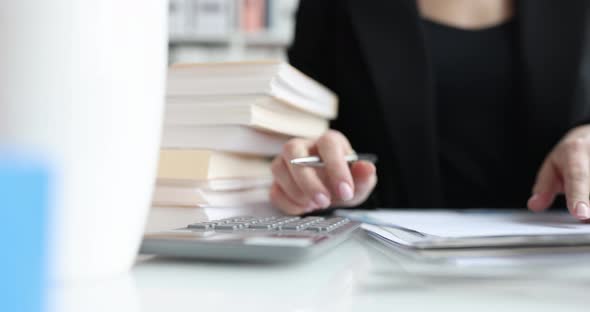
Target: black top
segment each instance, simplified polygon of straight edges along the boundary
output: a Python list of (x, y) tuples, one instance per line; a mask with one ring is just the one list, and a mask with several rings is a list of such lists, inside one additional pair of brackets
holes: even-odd
[(517, 42), (517, 28), (515, 19), (499, 25), (479, 30), (465, 30), (429, 21), (424, 21), (427, 44), (431, 58), (434, 80), (434, 88), (440, 169), (445, 205), (449, 207), (464, 207), (483, 206), (491, 207), (508, 206), (517, 207), (517, 203), (507, 202), (506, 194), (510, 193), (510, 176), (518, 173), (514, 160), (522, 143), (516, 140), (520, 131), (517, 126), (519, 119), (521, 105), (519, 79), (519, 54)]
[[(364, 207), (389, 207), (412, 208), (451, 206), (443, 201), (443, 185), (440, 175), (438, 118), (435, 87), (431, 54), (435, 49), (425, 45), (434, 43), (425, 39), (426, 33), (415, 0), (300, 0), (294, 40), (288, 52), (290, 62), (301, 71), (325, 85), (339, 95), (339, 114), (332, 127), (343, 132), (349, 139), (356, 152), (376, 153), (379, 157), (377, 187)], [(505, 194), (493, 194), (505, 206), (524, 207), (531, 191), (536, 173), (544, 158), (569, 129), (584, 122), (590, 122), (590, 29), (587, 25), (590, 1), (519, 0), (515, 2), (515, 13), (518, 42), (522, 64), (521, 86), (523, 101), (518, 103), (523, 109), (518, 132), (527, 134), (521, 143), (524, 152), (519, 154), (521, 163), (511, 178), (515, 200)], [(469, 206), (482, 206), (488, 204), (478, 198)], [(476, 55), (491, 52), (484, 49)]]

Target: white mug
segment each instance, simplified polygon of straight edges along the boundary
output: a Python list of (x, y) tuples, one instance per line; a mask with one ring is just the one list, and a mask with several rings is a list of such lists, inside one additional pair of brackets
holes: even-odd
[(65, 281), (105, 278), (127, 271), (132, 265), (138, 250), (149, 207), (156, 170), (163, 111), (167, 45), (167, 0), (56, 0), (50, 1), (20, 0), (0, 2), (0, 142), (37, 150), (53, 163), (53, 203), (48, 236), (50, 278)]

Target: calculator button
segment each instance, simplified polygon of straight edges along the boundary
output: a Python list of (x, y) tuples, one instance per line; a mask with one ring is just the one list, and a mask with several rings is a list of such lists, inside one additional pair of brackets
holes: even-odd
[(327, 226), (321, 226), (313, 225), (304, 229), (307, 230), (319, 232), (326, 232), (332, 230), (332, 228)]
[(249, 225), (241, 223), (240, 223), (225, 223), (227, 224), (216, 225), (215, 229), (220, 230), (236, 230), (240, 229), (245, 228)]
[(349, 219), (338, 217), (327, 218), (319, 217), (307, 217), (303, 218), (299, 217), (233, 217), (214, 221), (200, 222), (188, 225), (187, 228), (193, 230), (200, 230), (204, 231), (215, 230), (227, 230), (234, 231), (250, 229), (272, 231), (302, 231), (329, 232), (351, 221)]
[(294, 221), (301, 219), (300, 217), (282, 217), (275, 220), (274, 220), (276, 223), (283, 224)]
[(249, 226), (249, 228), (254, 229), (266, 229), (270, 230), (276, 228), (278, 225), (274, 223), (256, 223), (258, 224), (253, 224)]
[(212, 228), (212, 226), (207, 224), (192, 224), (187, 226), (189, 227), (187, 228), (194, 229), (208, 229)]
[(321, 221), (323, 218), (321, 219), (312, 217), (308, 217), (287, 223), (280, 226), (280, 229), (285, 230), (297, 230), (297, 231), (305, 229), (305, 228)]

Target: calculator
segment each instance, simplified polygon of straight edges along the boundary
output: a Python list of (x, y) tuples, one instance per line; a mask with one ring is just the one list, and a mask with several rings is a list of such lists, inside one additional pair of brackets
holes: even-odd
[(189, 224), (183, 228), (145, 234), (139, 253), (171, 257), (241, 261), (266, 262), (277, 262), (294, 261), (316, 255), (348, 239), (359, 227), (360, 223), (341, 217), (326, 217), (310, 216), (306, 217), (288, 216), (279, 217), (275, 216), (266, 217), (241, 216)]

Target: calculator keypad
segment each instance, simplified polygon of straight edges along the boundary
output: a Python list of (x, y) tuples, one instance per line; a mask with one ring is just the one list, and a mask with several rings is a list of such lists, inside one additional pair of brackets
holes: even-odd
[(218, 220), (194, 223), (187, 226), (190, 230), (218, 231), (242, 231), (246, 230), (255, 231), (301, 231), (328, 232), (333, 231), (351, 221), (347, 219), (339, 217), (331, 217), (327, 218), (319, 217), (235, 217)]

